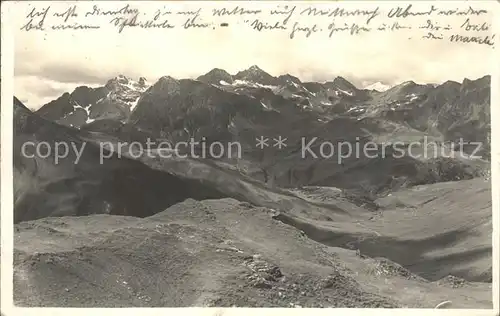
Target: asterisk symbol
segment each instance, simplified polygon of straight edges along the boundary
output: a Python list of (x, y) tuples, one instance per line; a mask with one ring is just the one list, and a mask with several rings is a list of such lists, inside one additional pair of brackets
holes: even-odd
[(282, 138), (282, 136), (280, 136), (276, 139), (277, 138), (273, 138), (273, 139), (275, 143), (273, 146), (274, 147), (279, 147), (277, 148), (282, 149), (282, 147), (287, 147), (286, 143), (285, 143), (287, 140), (287, 138)]
[(268, 147), (270, 145), (266, 142), (268, 142), (269, 138), (262, 136), (260, 138), (256, 138), (257, 143), (256, 146), (256, 147), (260, 147), (258, 148), (263, 149), (264, 147)]

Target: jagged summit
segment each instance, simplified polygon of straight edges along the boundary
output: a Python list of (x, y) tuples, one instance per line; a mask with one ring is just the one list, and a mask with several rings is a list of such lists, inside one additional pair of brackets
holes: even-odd
[(286, 75), (280, 75), (278, 78), (280, 81), (285, 82), (287, 83), (292, 82), (296, 84), (300, 84), (301, 82), (301, 80), (299, 78), (289, 74), (284, 74)]
[(253, 65), (247, 69), (239, 72), (234, 76), (234, 79), (244, 81), (248, 81), (258, 83), (265, 85), (275, 85), (279, 84), (279, 80), (275, 77), (266, 72), (256, 65)]
[(443, 84), (442, 82), (442, 86), (460, 86), (460, 83), (456, 81), (450, 80), (445, 81)]
[(177, 82), (179, 81), (175, 78), (168, 75), (163, 75), (165, 76), (160, 77), (157, 81), (153, 86), (159, 83)]
[(146, 86), (147, 84), (147, 79), (144, 77), (140, 77), (138, 82), (140, 86)]
[(105, 86), (110, 89), (113, 89), (118, 86), (123, 85), (127, 85), (131, 79), (121, 74), (117, 76), (108, 80)]
[(101, 87), (93, 88), (86, 86), (78, 86), (71, 93), (65, 92), (58, 98), (41, 107), (36, 113), (46, 118), (71, 127), (79, 128), (84, 125), (100, 119), (111, 119), (122, 121), (128, 117), (129, 113), (133, 111), (138, 102), (140, 97), (149, 87), (147, 80), (143, 76), (136, 81), (124, 75), (120, 74), (115, 77), (108, 80), (105, 85)]
[(198, 77), (197, 80), (205, 83), (218, 85), (221, 84), (232, 84), (233, 82), (233, 77), (226, 71), (222, 69), (218, 68), (213, 69), (207, 73)]
[(399, 85), (403, 86), (415, 86), (417, 85), (415, 81), (411, 80), (407, 80), (409, 81), (405, 81)]
[(340, 76), (338, 76), (333, 80), (333, 84), (344, 90), (350, 91), (354, 91), (358, 90), (353, 84), (346, 79)]
[(108, 81), (105, 86), (107, 88), (110, 90), (121, 90), (125, 89), (132, 90), (143, 90), (146, 86), (147, 88), (148, 84), (146, 78), (142, 77), (141, 77), (136, 81), (124, 75), (121, 74), (109, 80)]
[(467, 87), (483, 87), (491, 84), (491, 76), (489, 75), (485, 75), (487, 76), (484, 76), (475, 80), (467, 79), (469, 78), (464, 78), (463, 83), (462, 81), (462, 86)]
[(180, 84), (178, 80), (170, 76), (163, 76), (159, 78), (157, 82), (152, 85), (148, 90), (148, 92), (153, 93), (173, 93), (178, 91), (180, 87)]
[(260, 67), (256, 65), (253, 65), (251, 66), (245, 70), (243, 71), (256, 72), (263, 72), (263, 71)]

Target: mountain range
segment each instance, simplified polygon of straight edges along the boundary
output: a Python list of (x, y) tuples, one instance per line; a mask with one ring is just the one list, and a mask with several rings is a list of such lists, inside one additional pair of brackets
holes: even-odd
[(480, 141), (488, 145), (490, 124), (490, 75), (474, 80), (464, 79), (462, 83), (448, 81), (442, 84), (417, 84), (411, 80), (383, 91), (359, 89), (341, 76), (322, 83), (314, 82), (301, 82), (298, 78), (288, 74), (277, 77), (272, 76), (255, 65), (234, 75), (217, 68), (195, 79), (177, 79), (167, 76), (162, 77), (156, 82), (150, 85), (143, 76), (136, 81), (121, 75), (109, 80), (104, 86), (96, 88), (78, 87), (71, 93), (65, 93), (55, 100), (44, 105), (36, 112), (41, 116), (61, 124), (78, 128), (95, 125), (100, 126), (108, 121), (134, 124), (138, 129), (173, 137), (192, 136), (205, 129), (207, 124), (217, 124), (210, 129), (226, 133), (229, 125), (242, 116), (244, 120), (264, 124), (277, 118), (295, 121), (297, 116), (313, 119), (323, 124), (340, 116), (359, 119), (382, 119), (407, 126), (415, 130), (439, 136), (444, 141), (455, 142), (461, 137), (467, 142)]
[[(491, 305), (491, 272), (490, 99), (490, 76), (460, 82), (448, 81), (440, 85), (406, 82), (383, 91), (359, 89), (341, 76), (325, 82), (303, 82), (293, 75), (272, 76), (255, 65), (234, 75), (216, 68), (194, 80), (165, 76), (150, 84), (144, 77), (136, 81), (120, 75), (98, 88), (78, 87), (32, 112), (14, 96), (14, 218), (15, 224), (14, 275), (15, 301), (24, 306), (101, 306), (271, 306), (294, 307), (432, 307), (445, 300), (452, 300), (454, 307), (487, 307)], [(149, 140), (176, 143), (192, 139), (209, 145), (218, 142), (239, 142), (242, 156), (197, 157), (134, 155), (133, 142), (144, 144)], [(302, 155), (303, 140), (315, 139), (309, 150), (320, 153), (324, 143), (375, 144), (375, 158), (364, 155), (342, 155), (342, 160)], [(82, 149), (55, 163), (53, 151), (45, 158), (20, 154), (26, 141), (34, 144), (64, 142)], [(422, 145), (427, 140), (435, 145), (435, 155), (425, 157)], [(102, 147), (103, 143), (123, 145), (123, 154)], [(261, 149), (255, 145), (258, 138), (269, 137), (269, 146)], [(460, 140), (466, 143), (464, 155), (458, 155), (455, 145)], [(400, 142), (403, 155), (395, 157), (395, 148), (386, 145)], [(286, 147), (273, 146), (273, 138), (286, 138)], [(203, 149), (199, 143), (194, 148), (197, 153)]]

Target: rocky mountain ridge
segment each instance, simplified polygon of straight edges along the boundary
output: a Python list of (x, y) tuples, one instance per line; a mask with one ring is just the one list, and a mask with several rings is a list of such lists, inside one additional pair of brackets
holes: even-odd
[[(242, 158), (224, 157), (216, 161), (231, 165), (246, 175), (278, 186), (291, 187), (307, 185), (325, 185), (366, 191), (378, 194), (398, 187), (440, 181), (468, 179), (484, 173), (489, 158), (490, 136), (490, 76), (474, 80), (465, 79), (462, 83), (447, 81), (441, 85), (427, 84), (423, 85), (408, 81), (382, 92), (359, 89), (342, 77), (322, 83), (302, 81), (291, 75), (272, 76), (255, 65), (248, 69), (232, 75), (221, 69), (214, 69), (196, 80), (175, 78), (164, 76), (147, 88), (145, 82), (132, 83), (128, 78), (118, 77), (101, 89), (117, 99), (121, 92), (133, 94), (136, 104), (127, 115), (96, 118), (94, 122), (80, 124), (80, 128), (85, 131), (110, 135), (123, 141), (144, 143), (147, 139), (166, 140), (173, 144), (189, 140), (226, 143), (238, 141), (242, 148)], [(341, 162), (334, 160), (305, 158), (300, 156), (302, 140), (318, 138), (312, 150), (319, 152), (322, 141), (337, 144), (344, 142), (361, 145), (373, 140), (380, 148), (389, 143), (400, 142), (404, 144), (431, 142), (436, 144), (436, 153), (422, 162), (412, 157), (391, 161), (391, 157), (380, 159), (364, 159), (367, 157), (349, 157)], [(287, 147), (280, 151), (273, 147), (257, 151), (254, 140), (262, 136), (287, 138)], [(484, 160), (451, 159), (446, 157), (461, 140), (466, 145), (462, 146), (464, 153), (480, 156)], [(364, 182), (366, 169), (375, 166), (381, 171), (381, 175)], [(121, 108), (123, 103), (110, 101), (110, 96), (90, 107), (95, 110), (105, 104)], [(36, 113), (42, 115), (53, 106), (49, 103)], [(100, 89), (91, 90), (80, 88), (73, 93), (86, 90), (89, 95)]]
[(70, 93), (66, 92), (57, 99), (50, 102), (42, 106), (37, 112), (41, 116), (67, 126), (79, 128), (96, 120), (105, 119), (111, 119), (121, 121), (125, 120), (135, 108), (142, 93), (150, 87), (145, 78), (141, 77), (137, 82), (122, 75), (118, 76), (109, 80), (104, 86), (96, 88), (90, 88), (86, 86), (77, 87), (74, 91)]
[[(142, 77), (137, 82), (120, 75), (99, 88), (80, 87), (43, 106), (36, 112), (41, 116), (65, 125), (79, 128), (100, 120), (110, 120), (139, 125), (140, 129), (149, 129), (141, 121), (148, 125), (150, 120), (160, 122), (149, 128), (159, 132), (157, 125), (162, 125), (163, 135), (172, 133), (192, 135), (196, 133), (188, 117), (184, 123), (174, 117), (194, 115), (193, 120), (210, 112), (224, 112), (225, 104), (249, 104), (241, 108), (254, 112), (278, 112), (266, 115), (277, 117), (286, 112), (298, 115), (305, 115), (320, 122), (326, 122), (341, 116), (353, 117), (357, 119), (380, 118), (409, 126), (417, 130), (439, 136), (445, 141), (455, 141), (462, 137), (466, 142), (481, 141), (488, 145), (490, 125), (479, 121), (489, 122), (490, 75), (474, 80), (464, 79), (462, 83), (448, 81), (442, 84), (419, 84), (409, 81), (382, 91), (367, 89), (359, 89), (341, 76), (325, 82), (303, 82), (289, 74), (273, 77), (255, 65), (234, 75), (217, 68), (195, 79), (176, 79), (166, 75), (150, 86)], [(231, 110), (222, 120), (229, 121), (236, 115)]]

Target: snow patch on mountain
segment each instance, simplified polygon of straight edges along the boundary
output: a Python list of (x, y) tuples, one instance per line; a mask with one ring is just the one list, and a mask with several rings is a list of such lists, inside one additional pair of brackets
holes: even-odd
[(348, 109), (347, 113), (360, 113), (365, 112), (365, 109), (359, 106), (355, 106)]
[(374, 83), (373, 83), (364, 87), (364, 89), (369, 90), (375, 90), (381, 92), (382, 92), (386, 91), (392, 87), (392, 86), (384, 84), (380, 82), (376, 82)]
[(411, 98), (409, 100), (410, 102), (415, 100), (419, 98), (419, 96), (413, 93), (407, 96)]
[(270, 89), (274, 91), (274, 90), (280, 88), (277, 86), (271, 85), (267, 85), (261, 84), (257, 82), (248, 81), (244, 80), (235, 80), (233, 84), (235, 86), (242, 86), (258, 88), (265, 88)]
[(133, 111), (137, 105), (140, 98), (143, 93), (151, 86), (144, 77), (140, 77), (138, 81), (132, 80), (132, 79), (122, 75), (120, 75), (110, 80), (109, 80), (106, 86), (112, 92), (107, 96), (113, 99), (121, 101), (129, 106), (130, 111)]
[(131, 101), (129, 102), (130, 108), (130, 112), (131, 112), (135, 109), (138, 104), (138, 102), (140, 98), (139, 96), (135, 101)]
[(341, 95), (339, 94), (349, 95), (347, 96), (352, 96), (355, 94), (351, 91), (347, 91), (339, 88), (337, 89), (339, 90), (335, 91), (338, 97), (339, 96)]
[(78, 102), (74, 101), (73, 107), (74, 111), (68, 114), (69, 115), (73, 113), (79, 109), (83, 109), (87, 114), (88, 115), (90, 115), (90, 108), (92, 105), (93, 104), (89, 104), (89, 105), (85, 107), (80, 105)]

